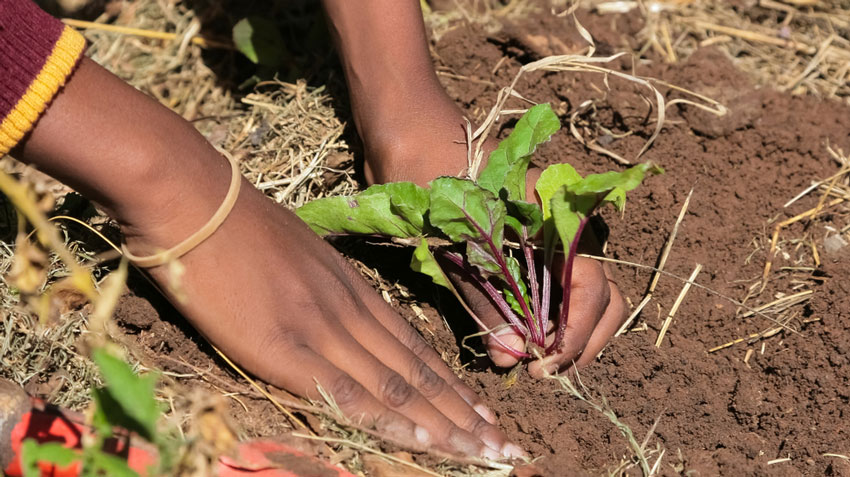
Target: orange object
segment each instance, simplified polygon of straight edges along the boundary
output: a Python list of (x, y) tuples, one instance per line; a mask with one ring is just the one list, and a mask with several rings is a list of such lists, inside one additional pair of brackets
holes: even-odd
[[(22, 477), (20, 454), (23, 443), (26, 439), (34, 439), (40, 443), (57, 442), (70, 449), (81, 449), (83, 436), (90, 432), (81, 415), (49, 405), (38, 399), (31, 398), (18, 386), (8, 381), (0, 380), (0, 468), (6, 477)], [(221, 456), (218, 461), (217, 475), (221, 477), (302, 477), (320, 475), (331, 477), (354, 477), (353, 475), (279, 442), (268, 440), (256, 440), (238, 444), (236, 457)], [(156, 464), (158, 455), (154, 446), (133, 436), (125, 429), (115, 429), (113, 437), (106, 441), (104, 451), (126, 459), (128, 466), (141, 475), (147, 475), (147, 470)], [(78, 477), (81, 469), (78, 462), (63, 468), (47, 463), (39, 463), (42, 477)]]

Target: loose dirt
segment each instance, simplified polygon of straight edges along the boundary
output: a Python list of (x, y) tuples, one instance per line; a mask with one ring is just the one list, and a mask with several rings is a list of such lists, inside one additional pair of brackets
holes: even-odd
[[(740, 309), (723, 295), (742, 301), (760, 280), (774, 224), (816, 206), (821, 193), (810, 193), (786, 209), (782, 205), (816, 180), (833, 175), (840, 165), (827, 153), (827, 146), (850, 153), (850, 109), (828, 101), (759, 89), (718, 50), (707, 48), (676, 64), (625, 59), (612, 64), (615, 69), (658, 78), (716, 99), (731, 109), (722, 119), (686, 105), (669, 107), (664, 130), (644, 158), (661, 164), (667, 171), (630, 194), (625, 217), (603, 213), (609, 232), (607, 253), (610, 257), (654, 266), (690, 189), (694, 193), (665, 270), (686, 278), (698, 262), (705, 267), (696, 280), (716, 293), (692, 287), (659, 349), (654, 345), (661, 324), (682, 287), (682, 281), (663, 275), (653, 299), (627, 334), (613, 340), (596, 363), (579, 372), (590, 398), (607, 404), (641, 441), (654, 426), (647, 448), (652, 463), (664, 449), (661, 475), (850, 475), (850, 462), (823, 454), (850, 454), (847, 412), (850, 395), (850, 275), (850, 246), (830, 254), (823, 246), (824, 237), (847, 224), (848, 213), (840, 205), (826, 210), (817, 221), (802, 221), (781, 231), (771, 279), (762, 293), (748, 298), (748, 306), (758, 306), (782, 296), (813, 289), (809, 300), (790, 309), (789, 329), (750, 344), (745, 341), (710, 354), (710, 348), (777, 326), (761, 316), (742, 317)], [(488, 401), (509, 436), (541, 460), (538, 464), (543, 475), (599, 474), (631, 459), (633, 454), (620, 431), (604, 415), (565, 393), (555, 381), (538, 382), (521, 373), (513, 387), (504, 386), (504, 373), (472, 365), (463, 377)], [(583, 47), (571, 19), (544, 15), (489, 34), (473, 26), (458, 26), (432, 43), (432, 52), (446, 90), (474, 119), (481, 120), (494, 102), (499, 87), (508, 84), (520, 65), (546, 54), (575, 52)], [(579, 117), (595, 128), (606, 148), (632, 159), (654, 128), (649, 92), (617, 79), (576, 73), (532, 74), (519, 82), (518, 91), (533, 101), (549, 101), (562, 115), (593, 99), (595, 109)], [(161, 303), (154, 303), (167, 321), (152, 319), (158, 312), (145, 298), (126, 297), (117, 313), (118, 321), (163, 370), (199, 374), (213, 388), (244, 390), (197, 336)], [(394, 293), (394, 303), (446, 357), (459, 354), (458, 340), (444, 329), (437, 310), (453, 315), (446, 299), (415, 275), (400, 273), (397, 278), (431, 322), (420, 320), (410, 308), (411, 300)], [(586, 150), (565, 130), (539, 150), (542, 163), (571, 162), (582, 174), (620, 167), (608, 157)], [(601, 55), (631, 45), (641, 25), (634, 17), (581, 15), (579, 20), (594, 35)], [(233, 404), (247, 435), (284, 433), (277, 412), (262, 400), (248, 397), (251, 413)], [(617, 264), (618, 285), (634, 305), (642, 299), (650, 280), (649, 271)], [(385, 276), (395, 276), (386, 259), (369, 262)], [(682, 95), (662, 88), (668, 100)], [(513, 124), (508, 120), (499, 134), (505, 135)]]
[[(749, 346), (744, 343), (710, 354), (710, 348), (775, 326), (763, 317), (737, 318), (735, 304), (717, 295), (692, 287), (660, 349), (654, 345), (661, 322), (684, 283), (662, 276), (657, 294), (638, 321), (647, 325), (612, 341), (599, 362), (579, 372), (594, 398), (604, 397), (620, 418), (633, 429), (639, 441), (658, 420), (649, 448), (657, 443), (666, 450), (663, 474), (692, 470), (701, 475), (824, 475), (850, 475), (848, 463), (821, 454), (846, 452), (850, 444), (845, 414), (850, 393), (848, 276), (845, 254), (820, 255), (821, 266), (809, 273), (776, 272), (764, 293), (747, 301), (752, 306), (771, 301), (777, 293), (814, 289), (809, 305), (801, 306), (793, 329)], [(652, 149), (643, 157), (665, 166), (667, 174), (653, 178), (630, 195), (625, 218), (605, 213), (610, 234), (607, 252), (611, 257), (654, 266), (689, 189), (695, 190), (665, 270), (686, 278), (697, 263), (706, 265), (697, 282), (721, 294), (740, 300), (761, 276), (774, 223), (816, 206), (819, 194), (813, 194), (785, 209), (782, 205), (815, 180), (832, 175), (838, 168), (825, 147), (850, 149), (850, 110), (840, 105), (756, 88), (721, 52), (708, 48), (675, 65), (654, 62), (633, 67), (638, 75), (656, 77), (716, 99), (732, 110), (720, 118), (690, 106), (668, 109), (669, 120)], [(501, 376), (485, 370), (466, 376), (500, 414), (502, 427), (534, 454), (551, 458), (547, 475), (564, 475), (564, 463), (576, 458), (580, 469), (598, 470), (631, 454), (622, 435), (603, 415), (563, 393), (555, 382), (536, 382), (525, 375), (507, 391)], [(596, 121), (611, 131), (609, 149), (627, 158), (633, 157), (651, 132), (651, 110), (638, 89), (623, 81), (610, 80), (608, 91), (600, 75), (548, 73), (521, 80), (519, 91), (534, 101), (550, 101), (569, 111), (587, 99), (596, 101)], [(491, 36), (463, 27), (446, 34), (434, 47), (442, 66), (455, 74), (474, 76), (507, 55), (506, 65), (494, 75), (479, 77), (504, 86), (522, 62), (539, 58), (540, 38), (577, 38), (571, 20), (548, 17), (538, 22), (530, 21)], [(609, 158), (584, 150), (569, 134), (561, 134), (539, 150), (545, 164), (568, 161), (585, 173), (616, 167)], [(632, 39), (640, 26), (629, 19), (583, 15), (579, 19), (596, 37), (602, 53)], [(446, 80), (447, 89), (473, 115), (491, 105), (496, 89), (480, 83)], [(634, 304), (642, 298), (649, 281), (646, 271), (617, 265), (620, 286)], [(787, 258), (777, 257), (773, 267), (813, 265), (809, 245), (786, 244)], [(808, 234), (819, 248), (831, 219), (783, 231), (781, 236), (789, 240)], [(623, 72), (633, 71), (631, 60), (618, 65)], [(787, 457), (792, 460), (768, 465), (768, 461)], [(745, 363), (747, 349), (756, 350)], [(612, 137), (634, 132), (621, 140)]]

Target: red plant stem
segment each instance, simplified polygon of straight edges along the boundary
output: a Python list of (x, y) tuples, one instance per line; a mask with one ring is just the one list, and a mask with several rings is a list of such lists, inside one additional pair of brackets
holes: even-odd
[(532, 300), (532, 308), (539, 333), (538, 340), (545, 340), (545, 329), (542, 322), (540, 312), (540, 293), (538, 288), (538, 284), (533, 249), (527, 241), (527, 227), (523, 226), (521, 241), (521, 245), (525, 256), (529, 281), (529, 287), (531, 288)]
[(525, 319), (528, 324), (531, 331), (528, 337), (536, 344), (541, 347), (545, 346), (545, 339), (539, 341), (535, 340), (534, 325), (534, 318), (526, 303), (518, 285), (511, 275), (506, 263), (502, 250), (496, 246), (492, 239), (492, 235), (487, 233), (475, 220), (464, 211), (462, 211), (470, 223), (477, 229), (479, 233), (486, 241), (504, 277), (521, 308)]
[[(517, 350), (505, 343), (484, 323), (480, 319), (463, 301), (462, 297), (458, 293), (453, 287), (452, 291), (476, 323), (506, 352), (517, 359), (528, 358), (532, 356), (528, 353)], [(460, 255), (441, 250), (441, 253), (444, 257), (460, 267), (466, 273), (481, 283), (481, 282), (488, 283), (465, 263)], [(496, 294), (495, 300), (498, 304), (500, 299), (505, 306), (508, 305), (493, 287), (492, 289)], [(507, 310), (513, 316), (513, 320), (519, 325), (519, 320), (512, 313), (508, 306)]]
[(546, 355), (550, 354), (561, 346), (567, 323), (568, 318), (571, 293), (571, 284), (572, 270), (575, 257), (577, 253), (577, 247), (584, 228), (589, 221), (587, 217), (583, 217), (580, 222), (575, 236), (570, 246), (562, 276), (563, 293), (563, 297), (561, 305), (561, 310), (558, 327), (554, 341), (550, 346), (546, 348)]
[(529, 331), (528, 335), (531, 340), (540, 347), (545, 345), (544, 340), (540, 339), (540, 333), (535, 333), (535, 324), (534, 317), (529, 309), (523, 295), (520, 290), (518, 285), (510, 273), (501, 250), (496, 247), (489, 236), (485, 236), (489, 246), (494, 255), (501, 270), (512, 292), (520, 305), (525, 319), (528, 324)]
[(542, 282), (541, 310), (540, 315), (541, 326), (544, 330), (548, 329), (550, 304), (551, 298), (551, 275), (552, 259), (554, 255), (548, 259), (544, 258)]
[(464, 261), (461, 255), (442, 250), (439, 250), (442, 256), (456, 265), (474, 280), (488, 295), (493, 301), (502, 314), (515, 329), (515, 331), (525, 337), (529, 336), (529, 331), (522, 323), (507, 303), (502, 295), (490, 282), (483, 278), (480, 274)]

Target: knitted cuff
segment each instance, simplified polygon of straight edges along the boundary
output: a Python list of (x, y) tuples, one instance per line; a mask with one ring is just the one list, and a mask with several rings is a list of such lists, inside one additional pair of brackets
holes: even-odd
[(13, 147), (31, 130), (38, 118), (65, 82), (82, 56), (86, 40), (77, 32), (43, 11), (29, 0), (0, 0), (0, 80), (0, 156), (4, 155)]

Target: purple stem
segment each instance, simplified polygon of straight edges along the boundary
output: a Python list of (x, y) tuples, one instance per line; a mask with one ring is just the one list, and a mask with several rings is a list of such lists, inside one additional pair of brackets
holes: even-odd
[(563, 293), (558, 329), (554, 341), (546, 350), (546, 355), (550, 354), (560, 346), (565, 332), (569, 310), (571, 291), (571, 283), (572, 271), (574, 259), (577, 253), (577, 247), (584, 228), (588, 221), (586, 217), (581, 220), (575, 236), (570, 246), (562, 277)]
[(543, 331), (548, 329), (549, 315), (551, 296), (551, 274), (552, 260), (553, 256), (544, 259), (542, 282), (542, 296), (540, 318)]
[(505, 300), (501, 293), (488, 281), (481, 276), (476, 270), (472, 269), (470, 265), (466, 264), (461, 256), (444, 250), (439, 250), (442, 256), (456, 265), (480, 285), (496, 305), (500, 311), (515, 329), (515, 331), (524, 336), (528, 336), (529, 332), (516, 315)]
[[(475, 220), (464, 211), (462, 211), (471, 224), (477, 229), (479, 233), (486, 241), (505, 279), (518, 302), (523, 312), (524, 317), (530, 328), (533, 328), (534, 319), (516, 282), (513, 278), (508, 268), (501, 249), (496, 246), (492, 239), (492, 235), (488, 234), (483, 228), (479, 226)], [(526, 335), (533, 339), (534, 335)]]
[[(455, 289), (454, 293), (461, 303), (473, 319), (496, 343), (501, 346), (503, 350), (515, 358), (520, 359), (532, 357), (529, 353), (523, 352), (515, 349), (502, 341), (495, 333), (491, 333), (490, 328), (485, 324), (479, 318), (463, 301)], [(460, 255), (441, 250), (442, 255), (480, 283), (483, 282), (489, 284), (465, 263)], [(498, 304), (499, 300), (506, 306), (505, 301), (491, 285), (492, 291), (495, 292), (495, 296), (491, 295)], [(511, 315), (516, 323), (514, 326), (518, 325), (522, 327), (518, 319), (512, 312), (508, 306), (507, 310)]]
[(523, 226), (521, 243), (526, 260), (528, 276), (532, 294), (532, 308), (534, 313), (534, 317), (533, 321), (536, 325), (538, 335), (534, 342), (542, 347), (545, 342), (545, 329), (541, 320), (540, 309), (540, 293), (538, 287), (535, 262), (533, 253), (533, 249), (527, 241), (527, 227)]

